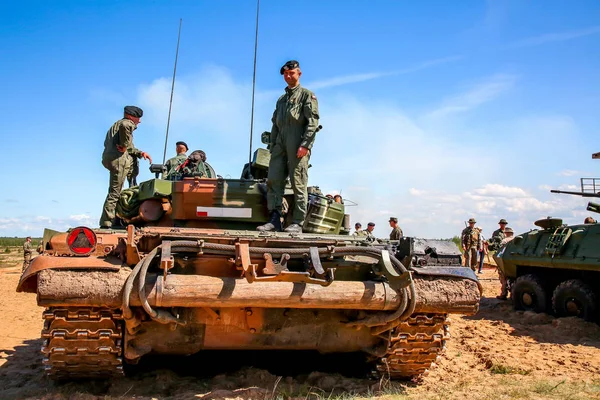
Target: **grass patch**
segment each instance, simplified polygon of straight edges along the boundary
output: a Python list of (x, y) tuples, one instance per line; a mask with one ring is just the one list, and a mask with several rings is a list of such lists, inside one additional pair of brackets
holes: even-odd
[(515, 367), (509, 366), (503, 364), (497, 363), (493, 363), (489, 370), (492, 374), (510, 374), (529, 375), (530, 371)]

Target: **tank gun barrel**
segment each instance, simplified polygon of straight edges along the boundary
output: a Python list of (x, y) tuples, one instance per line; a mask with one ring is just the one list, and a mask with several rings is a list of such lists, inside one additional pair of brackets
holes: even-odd
[(600, 204), (594, 203), (589, 201), (586, 210), (587, 208), (587, 211), (595, 212), (596, 213), (600, 213)]
[(600, 198), (600, 193), (584, 192), (567, 191), (557, 190), (553, 190), (555, 189), (551, 190), (551, 193), (565, 194), (582, 196), (583, 197), (589, 197)]

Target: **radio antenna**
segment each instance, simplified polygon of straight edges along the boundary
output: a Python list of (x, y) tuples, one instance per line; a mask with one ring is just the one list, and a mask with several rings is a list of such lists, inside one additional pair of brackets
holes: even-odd
[(250, 133), (249, 154), (249, 160), (248, 162), (250, 167), (252, 160), (252, 146), (253, 130), (254, 120), (255, 98), (256, 69), (257, 59), (258, 36), (259, 26), (259, 18), (260, 0), (257, 0), (256, 17), (256, 21), (254, 53), (253, 76), (252, 88), (251, 119)]
[(180, 41), (180, 36), (182, 23), (182, 19), (180, 17), (180, 22), (179, 26), (177, 43), (175, 60), (171, 91), (169, 107), (167, 124), (166, 131), (165, 143), (163, 156), (163, 160), (162, 164), (165, 165), (167, 147), (169, 130), (172, 105), (174, 89), (175, 82), (176, 72), (178, 57), (178, 53)]

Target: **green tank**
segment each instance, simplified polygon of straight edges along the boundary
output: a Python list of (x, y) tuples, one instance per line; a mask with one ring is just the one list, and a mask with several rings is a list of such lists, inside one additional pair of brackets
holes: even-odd
[[(538, 228), (505, 240), (494, 258), (498, 266), (508, 280), (514, 309), (553, 313), (558, 317), (577, 316), (589, 321), (598, 321), (600, 312), (600, 225), (590, 216), (582, 224), (570, 225), (564, 224), (562, 219), (549, 217), (534, 222)], [(550, 192), (591, 197), (600, 197), (599, 188), (596, 183), (597, 178), (581, 178), (581, 191), (575, 192), (554, 190)], [(600, 212), (600, 205), (590, 202), (586, 210), (596, 213)]]
[[(60, 379), (109, 377), (123, 374), (123, 364), (134, 364), (148, 354), (188, 355), (207, 350), (314, 350), (324, 353), (360, 352), (378, 375), (393, 379), (409, 379), (424, 373), (439, 357), (449, 336), (448, 314), (474, 315), (478, 310), (482, 288), (471, 270), (460, 266), (460, 253), (454, 243), (405, 237), (398, 241), (378, 240), (348, 235), (349, 220), (342, 197), (324, 195), (316, 186), (310, 189), (308, 213), (302, 233), (258, 232), (255, 228), (267, 219), (265, 191), (269, 152), (259, 148), (239, 179), (224, 179), (205, 165), (203, 174), (190, 171), (172, 180), (152, 179), (124, 192), (119, 203), (122, 229), (92, 229), (80, 226), (65, 232), (45, 231), (42, 252), (23, 273), (17, 291), (37, 293), (38, 305), (45, 307), (42, 334), (45, 371), (50, 377)], [(153, 172), (163, 173), (162, 166), (152, 166)], [(294, 197), (287, 196), (289, 206)]]

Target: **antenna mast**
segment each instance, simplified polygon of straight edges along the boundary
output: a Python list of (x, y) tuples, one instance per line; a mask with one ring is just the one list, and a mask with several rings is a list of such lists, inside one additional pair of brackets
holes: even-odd
[(178, 33), (178, 38), (177, 42), (176, 53), (172, 83), (169, 107), (168, 118), (166, 130), (165, 144), (164, 148), (163, 159), (162, 164), (165, 165), (167, 147), (168, 137), (169, 132), (170, 120), (172, 105), (174, 89), (175, 82), (176, 72), (178, 57), (178, 53), (180, 40), (180, 36), (182, 23), (182, 19), (180, 17), (180, 21)]
[(259, 20), (259, 16), (260, 0), (257, 0), (256, 19), (255, 43), (254, 50), (254, 61), (253, 72), (252, 95), (251, 118), (250, 134), (249, 153), (249, 159), (248, 163), (251, 164), (252, 160), (252, 148), (253, 126), (254, 119), (255, 97), (256, 70), (257, 56), (258, 38)]

